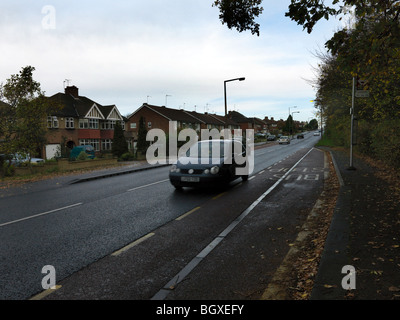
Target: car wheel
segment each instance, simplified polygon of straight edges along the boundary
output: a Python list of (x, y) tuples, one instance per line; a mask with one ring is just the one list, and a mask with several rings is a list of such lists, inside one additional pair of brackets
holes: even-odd
[(245, 175), (241, 176), (241, 177), (243, 181), (247, 181), (248, 179), (248, 175)]

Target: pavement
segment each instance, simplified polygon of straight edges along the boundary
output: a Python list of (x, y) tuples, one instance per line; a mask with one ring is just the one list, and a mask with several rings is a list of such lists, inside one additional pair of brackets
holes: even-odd
[(348, 151), (333, 149), (324, 149), (330, 151), (340, 184), (340, 189), (335, 209), (311, 295), (309, 300), (400, 300), (400, 190), (393, 181), (396, 176), (394, 170), (386, 169), (376, 163), (371, 165), (368, 161), (356, 156), (352, 159), (355, 170), (349, 170), (349, 155)]

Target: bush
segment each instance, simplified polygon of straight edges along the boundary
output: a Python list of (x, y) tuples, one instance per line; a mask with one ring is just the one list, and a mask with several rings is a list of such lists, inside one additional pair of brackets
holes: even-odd
[(76, 160), (81, 161), (87, 160), (88, 158), (88, 156), (86, 152), (85, 151), (81, 151), (77, 157)]
[(10, 165), (5, 161), (2, 166), (2, 172), (5, 177), (10, 177), (14, 175), (15, 173), (15, 169), (14, 165)]
[(400, 134), (399, 136), (400, 128), (400, 119), (390, 119), (388, 120), (384, 120), (378, 123), (374, 123), (371, 127), (371, 137), (372, 141), (371, 143), (371, 147), (375, 156), (379, 159), (397, 168), (400, 168)]
[(131, 161), (135, 159), (135, 157), (133, 153), (128, 152), (123, 154), (122, 154), (120, 158), (118, 158), (122, 161)]

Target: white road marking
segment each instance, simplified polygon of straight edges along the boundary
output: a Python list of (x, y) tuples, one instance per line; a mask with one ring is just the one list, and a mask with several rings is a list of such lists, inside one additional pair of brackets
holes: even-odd
[(150, 299), (152, 300), (162, 300), (166, 298), (173, 288), (183, 280), (202, 260), (236, 227), (268, 194), (274, 190), (290, 173), (314, 148), (311, 148), (305, 155), (276, 182), (244, 211), (241, 215), (237, 218), (224, 230), (212, 241), (194, 258), (174, 277), (160, 290)]
[(149, 186), (156, 185), (154, 184), (159, 184), (164, 182), (169, 181), (169, 179), (165, 179), (165, 180), (158, 181), (156, 182), (141, 186), (126, 190), (128, 191), (126, 192), (128, 192), (140, 189), (145, 188)]
[(15, 220), (0, 224), (0, 227), (20, 222), (26, 220), (49, 214), (52, 213), (67, 209), (77, 206), (82, 205), (82, 203), (77, 203), (72, 205), (71, 205), (56, 209), (41, 213), (30, 216), (23, 218)]

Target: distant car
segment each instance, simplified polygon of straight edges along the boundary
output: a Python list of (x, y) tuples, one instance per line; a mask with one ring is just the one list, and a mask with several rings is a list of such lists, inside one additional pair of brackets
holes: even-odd
[[(247, 163), (240, 164), (236, 163), (236, 156), (235, 152), (240, 151), (237, 155), (243, 159), (246, 155), (246, 148), (239, 140), (220, 140), (214, 139), (199, 141), (190, 147), (184, 156), (179, 157), (177, 163), (171, 166), (169, 176), (171, 184), (177, 189), (184, 187), (191, 187), (212, 186), (220, 184), (228, 183), (240, 177), (245, 181), (248, 179), (248, 175), (237, 175), (236, 169), (240, 167), (244, 167)], [(213, 154), (217, 148), (219, 151), (219, 155)]]
[(276, 137), (275, 135), (270, 135), (267, 137), (267, 141), (275, 141)]
[(298, 134), (297, 137), (297, 139), (303, 139), (304, 137), (304, 135), (302, 134)]
[(317, 130), (316, 133), (315, 131), (313, 135), (316, 136), (320, 136), (320, 134)]
[(287, 136), (281, 136), (278, 141), (280, 145), (281, 144), (286, 143), (286, 144), (290, 144), (290, 138)]

